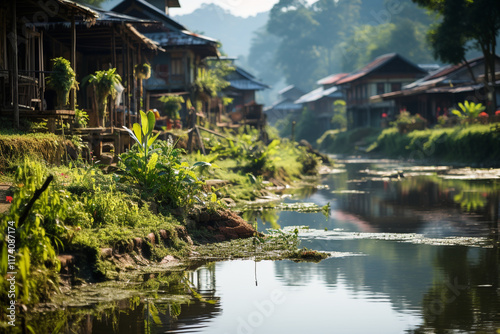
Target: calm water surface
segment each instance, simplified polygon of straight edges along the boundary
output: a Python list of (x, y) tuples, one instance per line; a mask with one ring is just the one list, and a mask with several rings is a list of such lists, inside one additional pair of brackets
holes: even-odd
[(495, 171), (472, 172), (464, 169), (452, 170), (445, 168), (419, 168), (386, 161), (347, 161), (344, 169), (323, 178), (324, 189), (303, 189), (287, 198), (287, 202), (312, 202), (322, 206), (331, 203), (330, 215), (263, 210), (246, 213), (246, 219), (259, 222), (259, 229), (304, 225), (310, 228), (301, 232), (302, 246), (334, 253), (332, 257), (317, 264), (286, 261), (229, 261), (209, 264), (185, 273), (167, 273), (150, 275), (140, 287), (141, 295), (123, 297), (119, 302), (91, 303), (85, 306), (73, 307), (62, 313), (48, 312), (43, 316), (63, 322), (62, 331), (68, 333), (211, 333), (215, 334), (262, 333), (500, 333), (499, 252), (486, 240), (496, 237), (499, 207), (499, 182)]

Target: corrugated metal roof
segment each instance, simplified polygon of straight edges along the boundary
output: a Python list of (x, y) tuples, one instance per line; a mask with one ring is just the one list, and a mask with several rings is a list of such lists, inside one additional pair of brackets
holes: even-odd
[(230, 83), (230, 87), (240, 90), (262, 90), (270, 87), (256, 80), (254, 76), (242, 69), (243, 68), (236, 67), (235, 71), (229, 74), (225, 79)]
[(330, 85), (334, 84), (338, 81), (346, 77), (350, 73), (336, 73), (338, 74), (334, 74), (321, 79), (316, 83), (319, 85)]
[(202, 45), (216, 45), (217, 41), (213, 39), (203, 36), (195, 34), (186, 30), (184, 31), (156, 32), (150, 33), (145, 33), (144, 35), (149, 38), (157, 42), (164, 47), (169, 46)]
[(390, 53), (378, 57), (373, 61), (361, 69), (352, 73), (344, 78), (337, 81), (336, 84), (344, 84), (349, 83), (365, 76), (371, 73), (380, 68), (392, 60), (398, 58), (403, 61), (412, 66), (417, 70), (421, 72), (421, 73), (425, 73), (425, 71), (416, 65), (410, 62), (403, 57), (396, 53)]
[(317, 101), (324, 97), (335, 98), (342, 98), (342, 94), (338, 88), (339, 87), (332, 87), (326, 90), (322, 87), (320, 87), (304, 95), (294, 102), (297, 104), (308, 103)]
[(297, 104), (292, 101), (285, 99), (286, 100), (281, 100), (274, 103), (269, 109), (276, 110), (298, 110), (302, 109), (302, 105), (301, 104)]

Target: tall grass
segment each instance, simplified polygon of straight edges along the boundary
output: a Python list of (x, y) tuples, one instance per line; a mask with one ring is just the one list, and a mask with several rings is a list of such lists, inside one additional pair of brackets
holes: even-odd
[(395, 128), (391, 128), (384, 130), (373, 144), (369, 147), (368, 151), (381, 153), (390, 157), (408, 158), (418, 160), (437, 160), (445, 162), (453, 162), (474, 163), (492, 165), (500, 164), (500, 130), (493, 124), (484, 125), (478, 124), (473, 125), (442, 129), (429, 129), (402, 134)]

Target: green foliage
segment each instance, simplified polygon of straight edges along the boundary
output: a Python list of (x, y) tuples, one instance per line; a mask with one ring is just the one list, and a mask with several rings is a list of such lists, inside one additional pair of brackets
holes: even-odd
[(76, 108), (75, 111), (75, 123), (78, 127), (83, 128), (85, 128), (87, 125), (89, 120), (89, 116), (86, 111)]
[(182, 106), (181, 104), (185, 102), (183, 97), (179, 95), (166, 95), (168, 96), (163, 96), (159, 98), (160, 99), (158, 100), (164, 104), (164, 108), (165, 116), (166, 116), (172, 119), (180, 119), (180, 116), (179, 111), (181, 110)]
[(58, 108), (62, 108), (68, 104), (69, 100), (69, 94), (70, 90), (74, 88), (78, 88), (78, 84), (75, 79), (76, 75), (74, 71), (71, 66), (71, 63), (67, 59), (60, 57), (51, 60), (53, 68), (51, 74), (47, 78), (47, 86), (53, 89), (57, 92), (57, 104)]
[(229, 86), (229, 82), (223, 78), (235, 70), (227, 61), (212, 61), (207, 64), (209, 69), (199, 68), (192, 88), (197, 100), (205, 100), (210, 97), (215, 97), (223, 89)]
[(500, 137), (494, 126), (477, 124), (466, 127), (460, 127), (441, 129), (428, 129), (420, 131), (415, 131), (405, 134), (400, 133), (396, 128), (391, 128), (384, 130), (369, 150), (379, 152), (387, 155), (393, 157), (409, 158), (419, 160), (425, 159), (427, 160), (438, 159), (439, 161), (462, 162), (474, 163), (472, 162), (493, 163), (500, 161), (500, 151), (496, 149), (500, 143)]
[[(63, 224), (73, 200), (66, 191), (59, 189), (52, 183), (40, 196), (34, 203), (24, 223), (19, 222), (27, 204), (45, 181), (49, 174), (43, 163), (27, 158), (16, 170), (14, 181), (15, 189), (12, 204), (7, 215), (2, 218), (0, 225), (1, 243), (1, 263), (0, 284), (2, 291), (7, 292), (7, 272), (17, 271), (16, 282), (16, 299), (22, 303), (30, 305), (47, 299), (50, 294), (58, 289), (56, 274), (60, 265), (55, 251), (62, 246), (62, 241), (67, 235), (67, 229)], [(14, 239), (17, 252), (9, 251), (8, 238)], [(15, 255), (15, 268), (8, 266), (8, 255)], [(1, 298), (4, 302), (7, 297), (3, 292)]]
[(151, 65), (147, 63), (142, 63), (144, 64), (139, 64), (135, 65), (135, 74), (137, 78), (142, 79), (149, 79), (151, 75)]
[(116, 68), (111, 68), (113, 69), (97, 71), (93, 74), (89, 75), (83, 79), (83, 85), (90, 84), (93, 88), (95, 101), (97, 105), (99, 114), (102, 119), (102, 125), (104, 125), (104, 119), (106, 114), (108, 99), (111, 96), (113, 99), (116, 95), (115, 84), (121, 83), (122, 79), (120, 75), (116, 72)]
[(346, 102), (343, 100), (336, 100), (333, 104), (333, 108), (334, 114), (330, 122), (334, 130), (335, 129), (343, 129), (347, 127), (346, 106)]
[(319, 150), (324, 152), (341, 154), (344, 153), (355, 153), (360, 147), (367, 146), (374, 142), (377, 138), (381, 130), (376, 128), (359, 128), (348, 131), (328, 130), (317, 140), (317, 145)]
[(484, 111), (487, 108), (480, 103), (466, 101), (463, 103), (458, 103), (460, 110), (454, 109), (450, 112), (456, 116), (464, 123), (471, 123), (477, 120), (480, 113)]
[(159, 134), (153, 135), (155, 120), (153, 112), (145, 113), (141, 111), (141, 126), (137, 122), (133, 126), (133, 130), (127, 129), (130, 135), (136, 142), (132, 149), (120, 155), (120, 165), (125, 172), (125, 177), (145, 190), (143, 196), (148, 197), (163, 205), (176, 208), (181, 207), (189, 208), (197, 201), (201, 201), (202, 189), (203, 182), (199, 180), (194, 170), (198, 167), (212, 164), (205, 162), (199, 162), (190, 167), (188, 163), (181, 161), (182, 150), (176, 148), (172, 140), (155, 142)]
[(0, 134), (0, 169), (5, 170), (11, 166), (11, 165), (16, 166), (18, 161), (22, 161), (25, 156), (30, 156), (42, 159), (50, 163), (57, 164), (61, 163), (64, 159), (67, 146), (73, 146), (72, 142), (60, 136), (50, 133), (29, 133), (21, 134), (17, 133), (15, 134)]
[(426, 120), (419, 114), (412, 115), (409, 111), (404, 110), (403, 112), (402, 110), (393, 123), (392, 121), (392, 125), (397, 127), (400, 132), (404, 133), (409, 132), (415, 130), (422, 130), (426, 125)]

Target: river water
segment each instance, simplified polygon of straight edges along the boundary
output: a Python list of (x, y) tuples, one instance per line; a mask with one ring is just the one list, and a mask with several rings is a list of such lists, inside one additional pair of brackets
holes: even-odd
[(442, 167), (419, 167), (391, 161), (350, 160), (330, 174), (323, 176), (322, 187), (290, 191), (287, 203), (311, 202), (322, 206), (330, 202), (330, 214), (263, 210), (247, 213), (246, 219), (257, 220), (260, 229), (296, 226), (308, 226), (300, 230), (301, 246), (332, 253), (331, 257), (319, 263), (297, 263), (290, 261), (259, 261), (245, 260), (211, 263), (190, 271), (152, 274), (138, 288), (140, 294), (121, 297), (119, 301), (94, 302), (71, 306), (66, 311), (46, 312), (43, 318), (59, 324), (63, 333), (166, 333), (261, 334), (282, 333), (500, 333), (499, 251), (490, 240), (497, 238), (499, 205), (500, 171)]

